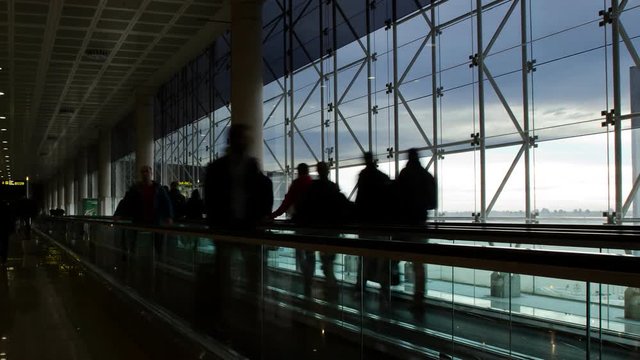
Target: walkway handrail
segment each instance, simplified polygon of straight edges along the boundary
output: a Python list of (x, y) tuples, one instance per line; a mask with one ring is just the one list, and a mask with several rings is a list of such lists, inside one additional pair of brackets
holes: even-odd
[[(561, 250), (547, 250), (479, 245), (431, 243), (426, 240), (417, 239), (407, 236), (403, 239), (401, 235), (373, 238), (351, 238), (341, 237), (335, 232), (330, 236), (316, 228), (316, 233), (296, 233), (275, 228), (266, 228), (251, 232), (226, 231), (221, 229), (209, 229), (205, 227), (184, 227), (176, 226), (158, 227), (134, 225), (129, 223), (104, 219), (97, 219), (66, 217), (54, 218), (48, 220), (105, 225), (131, 230), (161, 233), (169, 235), (192, 236), (209, 238), (213, 240), (271, 247), (286, 247), (363, 256), (379, 257), (441, 265), (542, 276), (635, 287), (640, 287), (640, 277), (637, 272), (640, 267), (640, 257), (618, 254), (595, 253)], [(475, 236), (490, 237), (468, 231), (466, 240), (477, 240)], [(566, 234), (559, 233), (558, 237), (563, 238)], [(491, 240), (500, 242), (499, 238)]]

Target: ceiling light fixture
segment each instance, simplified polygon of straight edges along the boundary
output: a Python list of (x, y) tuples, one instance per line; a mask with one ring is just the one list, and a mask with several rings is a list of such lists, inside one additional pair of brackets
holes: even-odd
[(7, 144), (9, 142), (5, 140), (1, 142), (4, 144)]
[(0, 120), (4, 120), (7, 118), (4, 116), (0, 116)]
[(5, 128), (1, 128), (0, 131), (3, 131), (4, 132), (8, 130)]
[(87, 59), (92, 61), (99, 62), (103, 62), (107, 60), (109, 56), (110, 52), (108, 50), (104, 49), (86, 49), (84, 54)]
[(4, 92), (0, 92), (0, 96), (2, 96), (6, 94)]

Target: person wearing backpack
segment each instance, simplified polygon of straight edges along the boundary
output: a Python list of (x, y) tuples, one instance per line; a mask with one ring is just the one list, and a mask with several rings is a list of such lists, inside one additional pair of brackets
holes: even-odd
[[(343, 224), (350, 216), (350, 202), (341, 192), (337, 184), (329, 180), (330, 166), (325, 162), (318, 162), (316, 166), (318, 174), (318, 179), (312, 181), (307, 190), (305, 195), (298, 204), (295, 215), (293, 219), (296, 224), (315, 226), (331, 226)], [(334, 262), (337, 254), (320, 252), (320, 258), (325, 278), (325, 293), (330, 300), (337, 300), (338, 294), (337, 280), (334, 271)], [(311, 295), (311, 290), (316, 260), (315, 251), (305, 251), (304, 259), (302, 259), (302, 267), (305, 284), (304, 292), (307, 296)]]
[[(364, 155), (365, 167), (359, 174), (357, 185), (358, 190), (355, 202), (356, 215), (359, 223), (364, 226), (375, 224), (386, 224), (390, 222), (389, 204), (391, 200), (391, 181), (389, 177), (378, 169), (372, 153), (367, 151)], [(365, 257), (360, 257), (358, 267), (357, 278), (355, 286), (355, 296), (361, 296), (366, 290), (367, 279), (376, 282), (381, 285), (380, 296), (380, 306), (384, 308), (390, 303), (391, 267), (399, 267), (398, 263), (383, 258)]]
[[(427, 219), (427, 211), (437, 208), (437, 187), (435, 179), (420, 163), (419, 156), (417, 149), (413, 148), (408, 150), (408, 161), (405, 167), (398, 176), (396, 182), (396, 188), (398, 200), (398, 205), (399, 223), (406, 225), (423, 225)], [(425, 278), (425, 269), (424, 264), (414, 262), (413, 267), (415, 282), (414, 291), (413, 308), (415, 312), (420, 313), (424, 312)]]

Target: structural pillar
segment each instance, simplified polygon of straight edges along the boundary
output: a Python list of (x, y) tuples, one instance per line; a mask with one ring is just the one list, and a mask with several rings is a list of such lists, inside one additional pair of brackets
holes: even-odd
[(146, 94), (138, 94), (136, 98), (135, 123), (136, 127), (136, 144), (135, 151), (136, 174), (139, 174), (140, 168), (143, 166), (150, 166), (153, 170), (154, 166), (154, 141), (153, 106), (153, 97)]
[(65, 181), (64, 172), (60, 171), (57, 177), (57, 208), (63, 209), (67, 213), (68, 213), (67, 209), (65, 207)]
[(50, 182), (46, 184), (46, 197), (45, 214), (49, 216), (49, 210), (54, 207), (53, 206), (52, 195), (53, 197), (53, 187), (51, 183)]
[(76, 165), (77, 166), (78, 184), (78, 192), (76, 200), (76, 207), (78, 215), (84, 215), (83, 200), (89, 197), (88, 192), (88, 185), (87, 162), (87, 153), (86, 149), (80, 150), (78, 161)]
[(104, 216), (112, 216), (111, 181), (111, 140), (109, 132), (107, 130), (106, 134), (103, 133), (99, 142), (98, 157), (98, 187), (99, 215)]
[(65, 200), (66, 214), (69, 215), (76, 215), (75, 208), (75, 194), (74, 190), (75, 172), (75, 167), (73, 161), (67, 165), (64, 178), (66, 201)]
[(262, 72), (263, 68), (262, 51), (262, 6), (263, 0), (231, 0), (231, 122), (235, 125), (246, 125), (250, 139), (249, 154), (257, 159), (262, 167), (263, 155), (263, 81)]
[[(631, 133), (632, 139), (632, 184), (634, 183), (640, 174), (640, 116), (637, 116), (631, 119), (632, 125), (631, 123), (632, 129)], [(640, 113), (640, 67), (635, 66), (630, 68), (630, 98), (631, 113)], [(633, 209), (632, 216), (636, 219), (640, 218), (640, 190), (636, 192), (633, 198)]]

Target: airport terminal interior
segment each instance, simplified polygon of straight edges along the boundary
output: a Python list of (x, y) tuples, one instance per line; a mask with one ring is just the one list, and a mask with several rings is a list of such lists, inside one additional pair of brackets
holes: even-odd
[(0, 142), (0, 276), (0, 360), (33, 359), (640, 359), (640, 0), (0, 0)]

